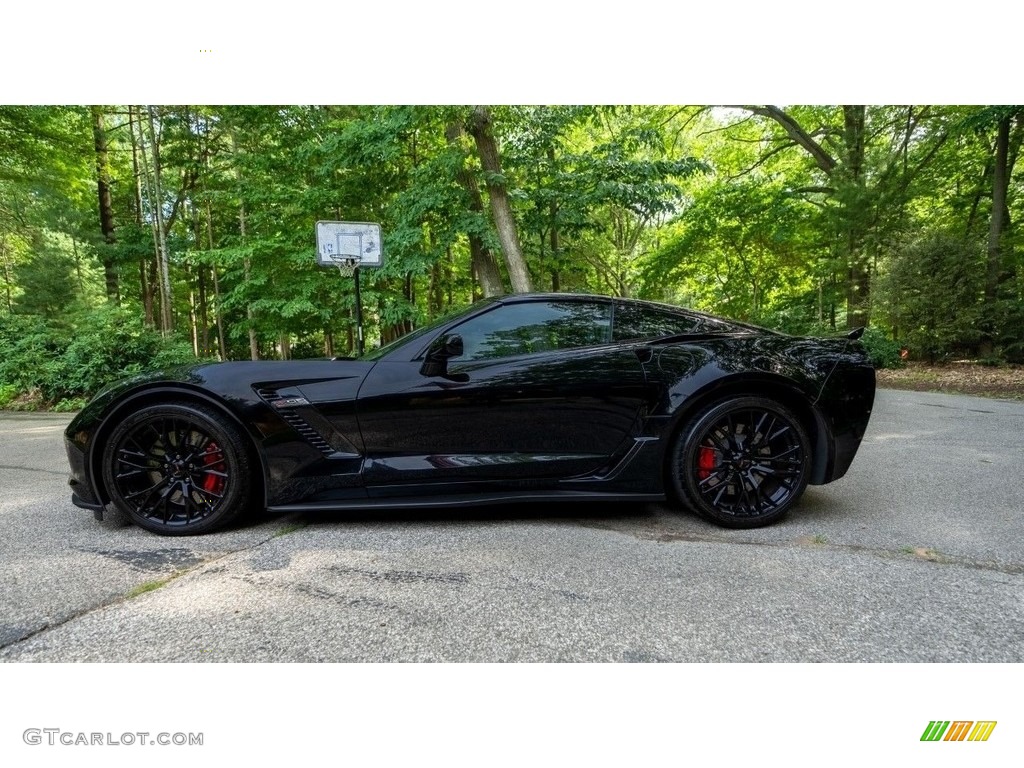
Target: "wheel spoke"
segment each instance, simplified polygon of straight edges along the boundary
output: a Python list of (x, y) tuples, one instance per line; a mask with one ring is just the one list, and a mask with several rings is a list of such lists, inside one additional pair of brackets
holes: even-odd
[(170, 520), (170, 499), (172, 492), (181, 484), (176, 482), (168, 486), (168, 487), (161, 496), (162, 506), (162, 519), (165, 524)]
[[(174, 485), (169, 483), (163, 490), (157, 499), (151, 503), (152, 495), (151, 492), (137, 508), (140, 514), (150, 518), (156, 510), (156, 505), (168, 498), (173, 491)], [(162, 484), (169, 481), (165, 478), (162, 482), (153, 488), (153, 493)]]
[(215, 499), (219, 500), (223, 498), (223, 496), (216, 493), (208, 490), (201, 486), (194, 486), (194, 490), (199, 493), (209, 496)]
[(747, 489), (744, 476), (740, 473), (736, 473), (736, 478), (739, 486), (740, 496), (738, 504), (745, 502), (747, 507), (748, 514), (754, 513), (754, 509)]
[(762, 432), (762, 436), (758, 444), (762, 446), (766, 445), (771, 441), (769, 436), (777, 423), (777, 419), (775, 417), (771, 417), (771, 420), (769, 424), (766, 429)]
[(728, 488), (728, 481), (725, 481), (718, 486), (720, 489), (718, 493), (715, 497), (712, 503), (716, 506), (719, 504), (723, 496)]
[(730, 447), (728, 444), (728, 437), (724, 443), (719, 437), (717, 428), (708, 434), (707, 438), (719, 448), (723, 453), (730, 453)]
[[(148, 488), (132, 493), (125, 495), (125, 500), (130, 500), (144, 494), (150, 494), (160, 488), (164, 483), (168, 482), (168, 478), (162, 476), (161, 479), (156, 483)], [(145, 501), (149, 501), (147, 498), (140, 507), (144, 505)]]
[(772, 456), (763, 457), (759, 457), (759, 460), (777, 461), (790, 454), (801, 449), (799, 445), (791, 447), (779, 454)]
[(149, 465), (143, 465), (134, 463), (123, 459), (119, 459), (118, 462), (119, 465), (125, 465), (140, 470), (150, 470), (154, 468)]
[(192, 519), (193, 509), (197, 507), (194, 499), (192, 495), (192, 487), (190, 482), (182, 482), (182, 489), (183, 497), (186, 513), (185, 522), (186, 526)]
[(708, 476), (698, 481), (698, 487), (710, 485), (711, 481), (716, 481), (720, 480), (719, 475), (719, 470), (713, 470)]
[(757, 471), (767, 476), (778, 477), (786, 477), (799, 475), (801, 470), (795, 466), (789, 469), (782, 469), (760, 464), (752, 464), (750, 470)]
[[(758, 445), (764, 442), (764, 435), (767, 433), (761, 430), (765, 420), (770, 417), (769, 416), (768, 412), (762, 412), (761, 416), (757, 423), (753, 428), (753, 433), (755, 442), (751, 442), (751, 447)], [(769, 427), (769, 432), (774, 423), (774, 419), (773, 422)], [(756, 439), (758, 435), (760, 435), (760, 439)]]
[[(698, 486), (703, 494), (709, 493), (717, 488), (726, 481), (722, 476), (722, 470), (715, 470), (706, 478), (699, 481)], [(713, 480), (718, 480), (713, 484), (709, 482)]]
[(759, 482), (748, 472), (748, 477), (754, 490), (754, 495), (757, 502), (759, 511), (763, 510), (767, 511), (777, 506), (772, 500), (770, 496), (766, 495), (762, 486), (764, 482)]
[(128, 472), (125, 472), (115, 475), (115, 479), (121, 479), (138, 475), (143, 474), (148, 474), (152, 471), (148, 468), (144, 469), (134, 469)]

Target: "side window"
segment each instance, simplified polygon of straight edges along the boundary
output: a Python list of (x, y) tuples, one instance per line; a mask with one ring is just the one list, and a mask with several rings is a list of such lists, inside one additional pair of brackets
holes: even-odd
[(611, 307), (609, 303), (587, 302), (527, 302), (500, 306), (489, 312), (471, 319), (451, 330), (463, 338), (464, 353), (459, 360), (480, 360), (589, 346), (608, 342), (610, 338), (610, 324)]
[(656, 338), (684, 334), (714, 332), (724, 329), (721, 325), (698, 316), (672, 312), (652, 307), (628, 304), (617, 304), (616, 308), (613, 335), (613, 341)]

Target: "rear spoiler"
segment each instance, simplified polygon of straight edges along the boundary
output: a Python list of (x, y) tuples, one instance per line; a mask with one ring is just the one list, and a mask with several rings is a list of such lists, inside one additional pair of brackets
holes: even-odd
[(866, 330), (866, 326), (862, 326), (853, 330), (846, 334), (846, 338), (850, 340), (856, 340), (861, 338)]

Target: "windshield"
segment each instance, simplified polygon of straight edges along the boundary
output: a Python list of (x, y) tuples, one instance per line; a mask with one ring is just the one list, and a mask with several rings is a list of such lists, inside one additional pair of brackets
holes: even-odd
[(467, 307), (461, 307), (447, 312), (431, 323), (402, 336), (387, 344), (366, 353), (359, 359), (369, 361), (378, 360), (401, 346), (422, 337), (426, 337), (452, 321), (463, 314), (468, 314), (487, 304), (494, 302), (495, 298), (487, 298), (476, 302)]

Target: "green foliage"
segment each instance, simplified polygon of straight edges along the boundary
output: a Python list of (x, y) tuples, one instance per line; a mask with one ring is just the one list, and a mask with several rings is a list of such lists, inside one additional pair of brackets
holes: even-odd
[(101, 388), (112, 379), (138, 373), (151, 364), (162, 339), (156, 332), (144, 328), (125, 311), (114, 308), (103, 308), (84, 317), (60, 359), (62, 369), (50, 385), (53, 389), (45, 393), (51, 398), (90, 394)]
[(87, 397), (74, 397), (70, 398), (64, 398), (55, 403), (50, 409), (55, 412), (71, 412), (79, 410), (85, 406), (88, 401)]
[[(383, 225), (385, 266), (360, 276), (368, 345), (389, 340), (478, 297), (481, 285), (470, 261), (470, 238), (483, 243), (505, 269), (474, 140), (463, 130), (473, 109), (463, 106), (176, 106), (153, 107), (154, 135), (150, 136), (147, 107), (0, 106), (0, 386), (20, 404), (35, 401), (67, 406), (116, 375), (191, 360), (193, 333), (202, 357), (214, 354), (223, 331), (226, 359), (249, 357), (251, 337), (261, 357), (353, 354), (354, 282), (314, 264), (314, 222), (320, 219), (371, 220)], [(687, 305), (800, 335), (829, 335), (872, 314), (865, 342), (879, 365), (892, 363), (896, 343), (925, 359), (982, 354), (993, 361), (1024, 360), (1024, 211), (1019, 167), (1011, 168), (1005, 227), (993, 263), (998, 288), (978, 291), (986, 275), (995, 125), (1011, 120), (1011, 159), (1024, 143), (1024, 113), (1016, 106), (787, 106), (788, 124), (769, 108), (583, 106), (496, 106), (490, 110), (506, 188), (530, 275), (537, 289), (633, 295)], [(100, 232), (93, 116), (104, 118), (115, 230), (111, 243)], [(165, 223), (173, 334), (165, 338), (147, 327), (160, 323), (156, 210)], [(156, 192), (154, 138), (159, 138), (160, 196)], [(467, 188), (464, 171), (477, 181), (481, 206)], [(957, 233), (937, 245), (931, 232)], [(118, 296), (106, 295), (110, 278), (117, 281)]]
[(903, 367), (904, 362), (901, 356), (901, 348), (899, 344), (883, 331), (876, 327), (869, 327), (865, 331), (860, 341), (867, 351), (873, 365), (878, 369)]
[(143, 371), (195, 361), (191, 344), (173, 337), (166, 339), (151, 329), (144, 328), (136, 315), (123, 308), (103, 307), (62, 323), (47, 323), (37, 318), (18, 316), (0, 316), (0, 340), (10, 352), (0, 363), (0, 390), (5, 396), (3, 404), (7, 404), (18, 395), (34, 395), (43, 402), (52, 403), (55, 410), (75, 410), (100, 389), (115, 380)]
[(790, 298), (811, 288), (810, 273), (813, 268), (813, 207), (780, 185), (749, 180), (735, 183), (718, 182), (702, 187), (686, 210), (675, 222), (662, 246), (646, 260), (643, 275), (644, 294), (670, 300), (686, 297), (702, 308), (739, 318), (758, 321), (777, 312), (787, 315), (782, 306)]
[(17, 387), (11, 384), (0, 384), (0, 409), (4, 408), (13, 400), (14, 400), (18, 393)]
[(979, 322), (982, 315), (982, 298), (984, 275), (984, 253), (977, 244), (942, 232), (927, 234), (896, 249), (888, 262), (887, 269), (878, 280), (878, 288), (885, 300), (886, 314), (897, 338), (909, 348), (911, 356), (934, 363), (956, 352), (970, 349), (980, 339)]

